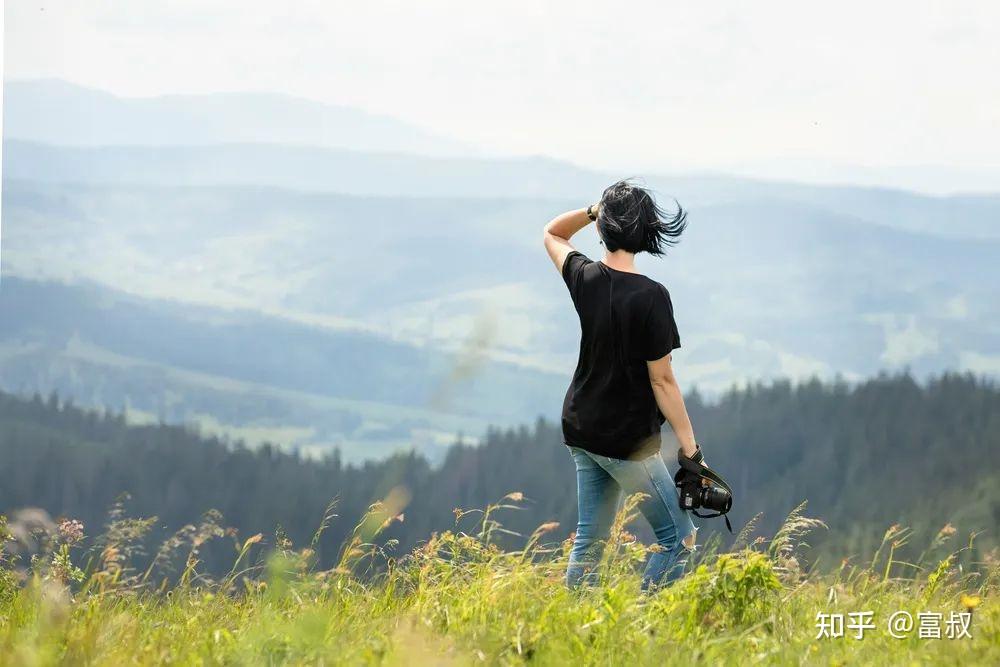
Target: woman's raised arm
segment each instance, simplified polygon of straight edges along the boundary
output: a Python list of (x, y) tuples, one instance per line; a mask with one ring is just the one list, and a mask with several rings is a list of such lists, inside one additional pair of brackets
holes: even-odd
[[(575, 233), (588, 225), (591, 221), (588, 215), (588, 209), (584, 208), (566, 212), (551, 220), (545, 227), (543, 233), (543, 241), (546, 249), (557, 270), (561, 271), (566, 258), (575, 249), (569, 240)], [(599, 203), (590, 207), (591, 214), (596, 218), (599, 208)]]

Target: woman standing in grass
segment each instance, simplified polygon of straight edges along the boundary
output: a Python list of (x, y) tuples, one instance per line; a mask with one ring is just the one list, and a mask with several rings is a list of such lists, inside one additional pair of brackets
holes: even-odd
[[(687, 224), (683, 210), (667, 217), (646, 190), (624, 180), (606, 188), (598, 204), (561, 214), (544, 227), (544, 246), (566, 283), (581, 323), (581, 342), (577, 367), (565, 398), (562, 416), (563, 435), (576, 464), (579, 520), (565, 581), (571, 588), (593, 578), (592, 566), (597, 562), (623, 494), (646, 493), (640, 509), (654, 531), (659, 549), (649, 557), (643, 577), (643, 589), (671, 581), (682, 574), (686, 551), (694, 546), (695, 528), (688, 513), (680, 509), (673, 481), (660, 455), (660, 427), (668, 420), (685, 455), (700, 461), (701, 457), (680, 389), (671, 368), (671, 351), (681, 346), (668, 291), (661, 284), (637, 272), (633, 259), (642, 251), (659, 257), (667, 246), (674, 245)], [(570, 237), (594, 220), (605, 251), (602, 261), (593, 262), (571, 246)]]

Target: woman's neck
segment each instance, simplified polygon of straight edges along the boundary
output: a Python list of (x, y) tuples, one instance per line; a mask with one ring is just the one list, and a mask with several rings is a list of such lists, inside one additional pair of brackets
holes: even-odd
[(635, 255), (626, 251), (620, 250), (612, 252), (605, 252), (602, 262), (607, 266), (613, 269), (624, 272), (637, 273), (634, 263), (634, 259)]

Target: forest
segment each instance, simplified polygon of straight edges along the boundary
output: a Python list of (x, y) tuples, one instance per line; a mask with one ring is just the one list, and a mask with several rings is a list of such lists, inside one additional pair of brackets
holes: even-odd
[[(255, 448), (201, 434), (184, 425), (131, 425), (126, 414), (85, 410), (51, 397), (0, 395), (0, 514), (31, 507), (82, 521), (88, 534), (103, 533), (108, 511), (119, 501), (126, 515), (156, 518), (150, 540), (162, 540), (206, 514), (235, 535), (279, 535), (297, 544), (307, 541), (333, 504), (329, 525), (317, 545), (319, 562), (329, 564), (368, 506), (393, 491), (407, 500), (402, 519), (383, 533), (402, 554), (439, 531), (455, 528), (456, 509), (482, 508), (515, 491), (524, 495), (522, 504), (499, 519), (508, 530), (525, 535), (547, 521), (560, 524), (551, 537), (562, 540), (575, 529), (574, 471), (557, 425), (544, 420), (515, 429), (491, 429), (478, 447), (455, 442), (439, 466), (412, 452), (358, 465), (343, 463), (337, 453), (316, 460), (271, 445)], [(968, 557), (997, 544), (996, 527), (1000, 522), (1000, 474), (996, 454), (1000, 436), (1000, 391), (993, 382), (969, 375), (947, 374), (919, 383), (907, 374), (879, 376), (854, 385), (842, 381), (778, 382), (735, 388), (711, 403), (694, 391), (686, 398), (697, 434), (711, 464), (731, 480), (736, 500), (732, 518), (737, 530), (758, 514), (757, 529), (769, 535), (800, 502), (807, 501), (809, 515), (822, 519), (829, 528), (811, 535), (810, 559), (864, 557), (873, 551), (891, 524), (914, 529), (913, 545), (923, 544), (948, 523), (963, 535), (979, 531)], [(203, 554), (207, 565), (220, 567), (231, 560), (227, 549), (218, 547)], [(729, 538), (718, 519), (703, 522), (724, 544)], [(672, 464), (673, 443), (665, 436), (662, 455)]]

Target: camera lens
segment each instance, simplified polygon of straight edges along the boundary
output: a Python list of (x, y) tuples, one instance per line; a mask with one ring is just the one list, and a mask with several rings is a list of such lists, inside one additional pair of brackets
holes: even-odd
[(715, 511), (722, 511), (728, 509), (731, 502), (731, 496), (726, 490), (716, 487), (708, 487), (702, 489), (700, 503), (702, 507)]

